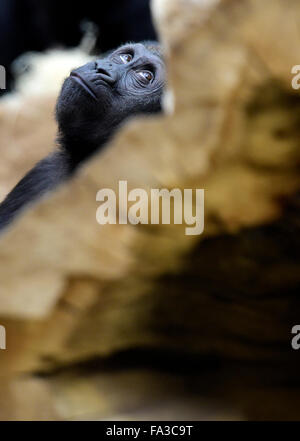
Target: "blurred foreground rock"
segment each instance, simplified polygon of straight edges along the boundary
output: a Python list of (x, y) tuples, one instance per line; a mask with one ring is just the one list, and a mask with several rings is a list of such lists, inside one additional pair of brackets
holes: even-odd
[[(297, 25), (300, 18), (300, 3), (296, 0), (272, 0), (264, 2), (258, 0), (228, 1), (154, 0), (153, 13), (168, 55), (169, 87), (166, 97), (167, 115), (130, 121), (104, 151), (83, 167), (77, 177), (24, 214), (0, 240), (0, 323), (7, 328), (7, 351), (0, 351), (0, 368), (9, 407), (1, 418), (33, 419), (62, 418), (170, 418), (181, 419), (183, 414), (192, 419), (219, 418), (298, 419), (300, 404), (299, 381), (300, 354), (291, 348), (291, 328), (299, 323), (300, 253), (300, 203), (297, 193), (300, 187), (299, 163), (300, 94), (291, 87), (291, 68), (299, 63), (300, 36)], [(98, 225), (95, 220), (97, 191), (102, 188), (118, 189), (119, 180), (127, 180), (129, 188), (205, 188), (205, 228), (202, 236), (185, 236), (185, 225)], [(54, 128), (48, 112), (51, 100), (45, 98), (45, 131), (30, 114), (23, 130), (38, 128), (41, 141), (47, 143)], [(32, 407), (28, 402), (15, 413), (18, 400), (13, 392), (25, 382), (32, 391)], [(1, 163), (0, 177), (2, 196), (12, 184), (11, 172), (5, 176)], [(47, 405), (30, 414), (24, 408), (34, 407), (49, 390)], [(26, 148), (18, 147), (20, 165), (30, 148), (30, 139)], [(8, 162), (12, 143), (1, 144)], [(3, 126), (12, 123), (4, 107)], [(180, 408), (183, 390), (187, 411)], [(132, 406), (123, 396), (135, 395)], [(119, 388), (113, 387), (117, 375)], [(160, 392), (153, 398), (151, 390)], [(170, 413), (165, 414), (158, 403)]]

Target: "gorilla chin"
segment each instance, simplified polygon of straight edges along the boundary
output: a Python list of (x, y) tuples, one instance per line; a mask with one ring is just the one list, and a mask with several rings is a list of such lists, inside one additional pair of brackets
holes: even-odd
[(95, 85), (88, 79), (91, 74), (89, 64), (84, 66), (88, 68), (79, 74), (76, 70), (71, 72), (69, 77), (65, 79), (56, 106), (56, 118), (58, 123), (60, 142), (68, 147), (75, 142), (75, 137), (79, 141), (87, 146), (89, 139), (94, 139), (93, 148), (95, 142), (100, 143), (102, 138), (94, 135), (102, 134), (99, 127), (112, 103), (112, 91), (110, 86), (103, 81), (99, 82)]
[[(61, 116), (67, 113), (71, 115), (78, 112), (81, 113), (82, 109), (86, 111), (90, 114), (98, 113), (99, 110), (104, 107), (109, 94), (104, 91), (102, 94), (106, 100), (102, 100), (98, 89), (97, 95), (89, 88), (77, 77), (71, 74), (64, 82), (56, 104), (56, 118), (59, 124), (61, 120)], [(101, 99), (101, 105), (99, 102)]]

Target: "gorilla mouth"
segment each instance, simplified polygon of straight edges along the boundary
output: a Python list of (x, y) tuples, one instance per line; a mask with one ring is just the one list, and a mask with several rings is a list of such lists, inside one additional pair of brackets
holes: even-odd
[(71, 72), (70, 77), (74, 79), (78, 84), (80, 84), (83, 89), (91, 96), (97, 101), (98, 101), (98, 99), (96, 95), (90, 86), (79, 74), (75, 72)]

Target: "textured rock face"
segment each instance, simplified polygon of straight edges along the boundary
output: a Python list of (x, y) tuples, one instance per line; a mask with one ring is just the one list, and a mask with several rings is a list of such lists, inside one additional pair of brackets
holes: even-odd
[[(244, 362), (243, 369), (235, 364), (232, 369), (215, 371), (217, 380), (227, 392), (224, 399), (240, 412), (259, 418), (281, 418), (285, 415), (282, 407), (273, 404), (274, 390), (263, 397), (255, 389), (264, 386), (265, 374), (274, 387), (283, 389), (283, 371), (293, 377), (299, 367), (299, 357), (290, 348), (290, 330), (297, 322), (300, 256), (298, 251), (299, 207), (295, 196), (300, 184), (299, 168), (300, 96), (291, 86), (291, 67), (299, 63), (299, 34), (297, 25), (300, 15), (300, 5), (298, 1), (272, 0), (268, 8), (259, 0), (228, 1), (154, 0), (153, 14), (167, 53), (169, 84), (165, 99), (167, 115), (137, 119), (126, 124), (104, 151), (84, 166), (76, 178), (26, 212), (1, 239), (0, 256), (0, 323), (6, 326), (9, 350), (0, 352), (0, 365), (3, 375), (69, 368), (75, 363), (134, 349), (174, 351), (195, 368), (195, 385), (206, 375), (193, 357)], [(185, 225), (107, 225), (100, 227), (96, 222), (96, 193), (101, 188), (117, 189), (119, 180), (128, 180), (128, 188), (205, 188), (205, 228), (202, 236), (188, 236), (184, 234)], [(45, 152), (54, 126), (50, 116), (54, 96), (41, 101), (46, 113), (37, 112), (44, 125), (29, 115), (29, 125), (40, 129), (35, 139), (45, 140)], [(286, 410), (298, 408), (297, 394), (282, 390)], [(5, 175), (0, 168), (0, 181), (3, 194), (12, 185), (11, 172)], [(27, 147), (20, 147), (18, 163), (22, 163), (32, 141), (28, 136)], [(49, 384), (61, 391), (61, 401), (68, 400), (58, 378)], [(264, 364), (264, 368), (252, 373), (250, 361)], [(238, 385), (240, 395), (236, 392), (235, 369), (244, 376)], [(10, 145), (7, 139), (5, 159), (9, 165)], [(71, 404), (62, 417), (71, 417), (74, 409)], [(7, 109), (3, 109), (3, 126), (8, 126)], [(90, 406), (89, 413), (101, 412), (101, 406)], [(273, 377), (265, 365), (272, 362)], [(76, 391), (76, 374), (71, 383)]]

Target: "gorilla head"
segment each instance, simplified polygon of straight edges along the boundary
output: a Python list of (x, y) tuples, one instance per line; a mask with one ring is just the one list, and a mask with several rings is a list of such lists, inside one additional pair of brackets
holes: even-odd
[(165, 82), (165, 68), (158, 43), (146, 42), (135, 44), (127, 44), (110, 53), (104, 57), (88, 63), (72, 71), (69, 77), (65, 80), (58, 100), (56, 113), (59, 129), (59, 136), (61, 144), (72, 153), (85, 156), (96, 149), (111, 136), (115, 129), (123, 120), (129, 116), (142, 113), (152, 113), (160, 110), (163, 87)]
[(56, 113), (58, 124), (58, 134), (59, 148), (42, 160), (25, 175), (0, 205), (0, 231), (6, 228), (19, 212), (46, 193), (73, 175), (79, 165), (95, 151), (100, 149), (115, 131), (121, 122), (129, 116), (144, 113), (152, 113), (160, 110), (163, 87), (165, 82), (165, 69), (159, 46), (155, 43), (148, 42), (136, 44), (127, 44), (112, 52), (105, 57), (89, 63), (72, 71), (70, 75), (65, 81), (58, 99)]

